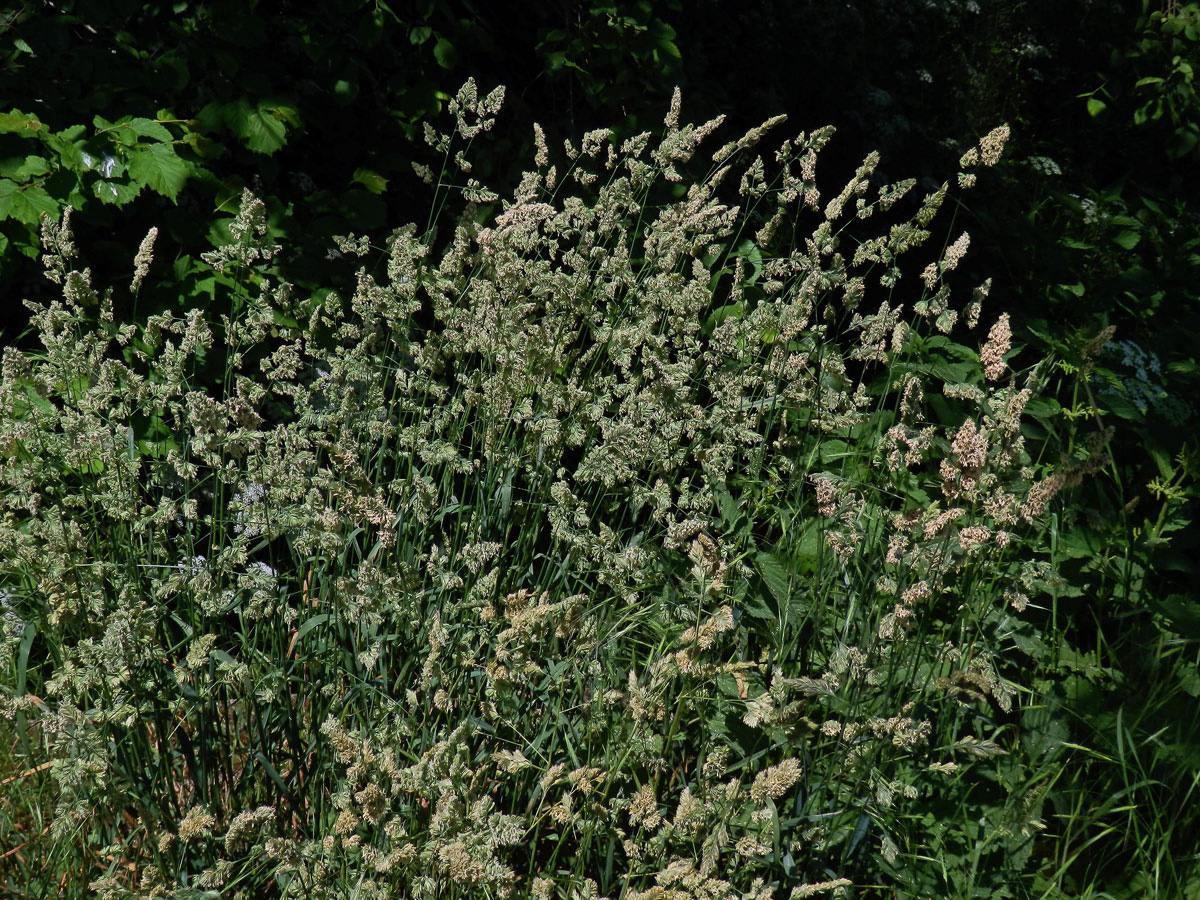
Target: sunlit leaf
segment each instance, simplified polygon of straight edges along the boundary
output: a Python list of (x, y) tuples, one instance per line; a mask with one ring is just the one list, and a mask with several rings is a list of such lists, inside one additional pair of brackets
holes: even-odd
[(93, 195), (104, 204), (122, 206), (136, 198), (140, 194), (143, 184), (135, 182), (120, 182), (101, 179), (93, 185)]
[(33, 115), (23, 113), (16, 108), (7, 113), (0, 113), (0, 133), (13, 133), (25, 136), (33, 136), (46, 127)]
[(173, 139), (170, 131), (160, 123), (146, 118), (132, 118), (128, 125), (138, 136), (151, 138), (157, 141), (169, 142)]
[(7, 179), (0, 179), (0, 220), (10, 217), (28, 223), (35, 224), (39, 222), (43, 213), (56, 217), (59, 211), (58, 203), (40, 186), (32, 185), (19, 185)]
[(388, 184), (388, 180), (375, 171), (364, 168), (357, 168), (352, 176), (352, 180), (362, 185), (369, 191), (374, 194), (381, 194), (385, 192)]
[(433, 52), (435, 59), (439, 66), (446, 69), (452, 69), (457, 62), (458, 58), (457, 51), (454, 46), (449, 40), (442, 38), (436, 44)]
[(186, 163), (178, 157), (170, 144), (154, 144), (135, 150), (130, 156), (128, 166), (130, 176), (138, 182), (147, 186), (156, 192), (174, 200), (186, 182), (188, 171)]

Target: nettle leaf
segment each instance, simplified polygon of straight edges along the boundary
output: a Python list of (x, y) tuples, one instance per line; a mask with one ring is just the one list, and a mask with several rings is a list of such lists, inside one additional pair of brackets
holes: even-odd
[(174, 200), (186, 182), (188, 173), (188, 168), (185, 162), (177, 156), (171, 144), (153, 144), (145, 147), (140, 147), (131, 154), (128, 163), (129, 174), (136, 181), (149, 187), (156, 192)]
[(786, 568), (780, 557), (774, 554), (763, 552), (759, 552), (755, 557), (755, 566), (771, 594), (782, 609), (787, 607), (790, 597), (789, 581)]
[(33, 185), (19, 185), (7, 179), (0, 179), (0, 221), (10, 217), (29, 224), (38, 224), (43, 213), (56, 218), (59, 211), (58, 204), (43, 188)]
[(820, 559), (823, 543), (818, 521), (810, 519), (803, 527), (797, 540), (795, 553), (798, 559), (799, 569), (802, 574), (810, 574), (816, 571)]
[(748, 594), (742, 601), (742, 610), (748, 617), (753, 619), (767, 621), (776, 619), (776, 614), (768, 605), (760, 594)]

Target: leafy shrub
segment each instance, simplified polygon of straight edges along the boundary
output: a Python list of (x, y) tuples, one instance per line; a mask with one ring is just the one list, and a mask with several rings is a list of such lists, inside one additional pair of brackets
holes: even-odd
[[(619, 13), (611, 4), (521, 6), (519, 17), (503, 4), (332, 0), (318, 7), (248, 4), (234, 0), (159, 2), (21, 2), (0, 9), (0, 232), (0, 290), (30, 296), (42, 288), (35, 264), (41, 213), (57, 219), (65, 205), (74, 207), (77, 229), (95, 255), (94, 274), (113, 277), (102, 261), (154, 224), (179, 252), (197, 257), (217, 235), (206, 232), (211, 210), (235, 211), (243, 187), (253, 185), (276, 227), (288, 228), (287, 256), (276, 261), (285, 278), (312, 290), (329, 274), (322, 260), (333, 234), (382, 228), (386, 221), (406, 221), (422, 210), (426, 198), (407, 189), (411, 147), (427, 117), (441, 113), (468, 72), (506, 79), (519, 103), (574, 133), (574, 119), (605, 121), (619, 109), (626, 128), (640, 131), (639, 117), (659, 116), (657, 97), (680, 80), (680, 52), (667, 19), (679, 17), (679, 0), (646, 0)], [(514, 183), (530, 143), (524, 128), (517, 142), (478, 160), (476, 175), (492, 183)], [(20, 309), (0, 325), (10, 341), (29, 323)], [(140, 316), (178, 307), (151, 308), (142, 302)]]
[[(1004, 889), (1029, 866), (1059, 732), (1031, 689), (1021, 654), (1038, 644), (1036, 599), (1057, 583), (1042, 553), (1037, 523), (1053, 493), (1102, 463), (1100, 452), (1072, 469), (1040, 474), (1023, 450), (1022, 415), (1039, 382), (1015, 378), (1007, 315), (988, 320), (985, 283), (956, 311), (949, 283), (970, 242), (964, 233), (914, 269), (903, 255), (926, 244), (947, 184), (861, 242), (848, 229), (905, 206), (912, 182), (872, 187), (873, 154), (836, 194), (818, 190), (814, 166), (833, 129), (802, 133), (759, 155), (779, 116), (715, 151), (708, 172), (692, 177), (698, 147), (720, 124), (682, 125), (677, 92), (659, 140), (592, 131), (554, 160), (535, 126), (536, 165), (498, 215), (479, 221), (494, 195), (472, 179), (465, 149), (493, 124), (503, 91), (480, 97), (470, 81), (454, 99), (454, 133), (426, 132), (446, 160), (433, 205), (464, 199), (449, 233), (411, 225), (391, 233), (381, 256), (366, 237), (339, 238), (339, 252), (364, 260), (352, 292), (301, 293), (261, 274), (273, 254), (262, 203), (247, 192), (230, 230), (236, 241), (206, 257), (238, 290), (228, 316), (155, 314), (143, 326), (114, 322), (112, 297), (77, 266), (68, 220), (43, 223), (44, 264), (63, 297), (33, 311), (45, 352), (5, 351), (0, 386), (0, 573), (7, 588), (4, 659), (16, 676), (2, 711), (34, 744), (30, 763), (54, 760), (53, 870), (29, 875), (115, 897), (280, 896), (796, 897), (885, 884), (894, 897)], [(998, 159), (1008, 129), (996, 129), (963, 157), (962, 186)], [(135, 261), (134, 289), (149, 276), (151, 237)]]

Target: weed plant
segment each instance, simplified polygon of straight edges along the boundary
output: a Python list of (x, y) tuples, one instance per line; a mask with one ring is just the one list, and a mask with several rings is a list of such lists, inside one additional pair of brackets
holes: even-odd
[[(1045, 473), (1023, 448), (1022, 411), (1039, 387), (1031, 361), (1015, 373), (1007, 317), (990, 312), (985, 283), (951, 304), (952, 273), (970, 245), (965, 232), (922, 258), (949, 184), (913, 201), (913, 182), (879, 186), (872, 154), (835, 193), (818, 190), (815, 164), (832, 128), (780, 140), (781, 116), (700, 158), (719, 121), (683, 125), (677, 92), (659, 137), (590, 132), (552, 158), (539, 130), (536, 163), (506, 203), (470, 177), (469, 150), (494, 121), (504, 92), (480, 96), (470, 81), (454, 100), (452, 133), (425, 129), (442, 171), (416, 166), (436, 191), (428, 224), (397, 229), (380, 249), (355, 235), (339, 239), (338, 253), (363, 260), (353, 288), (304, 296), (262, 271), (274, 253), (262, 203), (246, 193), (227, 244), (205, 259), (235, 289), (230, 314), (156, 314), (142, 324), (114, 322), (112, 290), (94, 287), (74, 248), (68, 220), (43, 222), (46, 273), (63, 297), (34, 310), (44, 352), (4, 351), (0, 393), (0, 581), (4, 586), (4, 750), (16, 778), (6, 785), (9, 891), (96, 897), (508, 898), (761, 900), (815, 896), (1008, 896), (1037, 862), (1053, 740), (1017, 638), (1034, 633), (1054, 584), (1038, 523), (1052, 494), (1103, 460)], [(1008, 128), (997, 128), (961, 159), (960, 190), (999, 158)], [(131, 291), (152, 276), (153, 234), (138, 252)]]

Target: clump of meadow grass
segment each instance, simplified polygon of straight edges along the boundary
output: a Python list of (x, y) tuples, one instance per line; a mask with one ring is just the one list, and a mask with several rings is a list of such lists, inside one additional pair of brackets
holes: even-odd
[[(910, 204), (913, 183), (874, 184), (875, 154), (834, 194), (817, 189), (816, 162), (832, 128), (781, 139), (782, 116), (719, 148), (698, 177), (701, 146), (721, 124), (683, 125), (677, 92), (660, 136), (591, 132), (552, 159), (539, 130), (536, 164), (506, 203), (471, 178), (466, 146), (490, 128), (504, 92), (480, 96), (469, 82), (453, 102), (454, 132), (426, 131), (444, 170), (416, 167), (437, 188), (435, 207), (464, 198), (450, 231), (396, 229), (380, 256), (366, 238), (339, 238), (339, 251), (365, 259), (352, 290), (306, 297), (263, 273), (273, 254), (262, 204), (247, 192), (226, 245), (205, 260), (236, 286), (232, 315), (153, 315), (143, 325), (114, 323), (111, 297), (78, 268), (67, 219), (44, 224), (45, 266), (64, 298), (34, 310), (45, 352), (4, 351), (0, 395), (0, 574), (8, 590), (4, 659), (19, 675), (1, 710), (41, 733), (31, 762), (54, 759), (53, 841), (75, 848), (75, 869), (100, 897), (285, 896), (307, 897), (766, 898), (850, 894), (883, 883), (897, 897), (1001, 885), (1024, 870), (1040, 820), (1039, 748), (1021, 740), (1022, 685), (1010, 638), (1051, 575), (1027, 541), (1048, 499), (1073, 473), (1037, 480), (1022, 446), (1021, 415), (1037, 386), (1013, 373), (1007, 317), (988, 312), (986, 283), (957, 312), (949, 278), (970, 244), (965, 232), (916, 272), (901, 258), (925, 246), (948, 185)], [(999, 156), (1008, 129), (998, 128), (962, 159), (964, 189)], [(134, 287), (150, 277), (151, 237), (137, 254)], [(888, 213), (911, 207), (911, 216), (869, 230)]]

